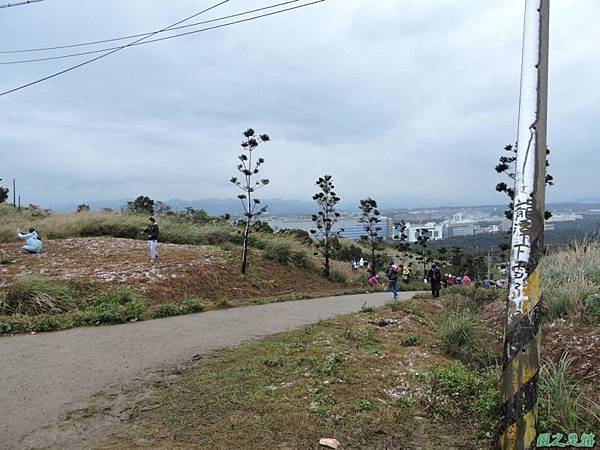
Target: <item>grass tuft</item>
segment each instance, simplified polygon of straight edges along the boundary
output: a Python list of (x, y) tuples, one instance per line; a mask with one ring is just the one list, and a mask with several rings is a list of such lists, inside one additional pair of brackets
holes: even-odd
[(454, 311), (442, 317), (437, 328), (437, 333), (442, 345), (442, 349), (449, 355), (454, 356), (458, 354), (461, 349), (465, 347), (469, 348), (473, 347), (478, 330), (476, 321), (473, 315), (466, 311)]
[(600, 405), (584, 394), (576, 381), (572, 381), (569, 376), (569, 369), (575, 359), (564, 352), (557, 364), (550, 360), (546, 360), (541, 370), (540, 385), (540, 402), (539, 406), (540, 424), (540, 429), (547, 430), (561, 430), (566, 433), (585, 432), (595, 429), (600, 421)]
[(29, 277), (25, 277), (19, 279), (9, 287), (7, 291), (0, 300), (0, 314), (10, 315), (15, 314), (19, 314), (33, 316), (38, 314), (67, 312), (73, 308), (75, 304), (74, 294), (72, 290), (66, 283), (56, 280), (50, 280), (41, 278)]

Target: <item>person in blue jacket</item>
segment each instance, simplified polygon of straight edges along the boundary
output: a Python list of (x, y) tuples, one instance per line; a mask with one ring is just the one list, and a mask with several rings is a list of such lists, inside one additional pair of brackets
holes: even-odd
[(37, 254), (41, 252), (42, 248), (42, 242), (38, 235), (38, 234), (34, 228), (30, 228), (28, 233), (22, 233), (19, 229), (17, 235), (19, 239), (26, 241), (26, 244), (22, 248), (26, 253), (33, 254)]

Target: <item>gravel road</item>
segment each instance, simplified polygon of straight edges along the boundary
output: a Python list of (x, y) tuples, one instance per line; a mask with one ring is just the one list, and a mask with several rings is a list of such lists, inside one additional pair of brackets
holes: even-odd
[[(59, 448), (59, 441), (53, 441), (54, 431), (68, 412), (76, 409), (109, 386), (125, 386), (133, 379), (147, 372), (171, 366), (220, 349), (234, 346), (253, 339), (296, 328), (338, 315), (357, 312), (365, 302), (376, 307), (389, 302), (389, 293), (354, 295), (244, 307), (128, 324), (102, 327), (79, 328), (60, 332), (0, 338), (0, 449), (45, 448)], [(413, 293), (401, 293), (401, 299), (409, 299)], [(80, 442), (75, 448), (87, 448), (87, 444)]]

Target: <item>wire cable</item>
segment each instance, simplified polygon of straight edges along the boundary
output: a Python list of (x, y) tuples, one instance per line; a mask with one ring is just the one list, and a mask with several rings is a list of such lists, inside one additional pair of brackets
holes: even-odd
[(42, 0), (25, 0), (20, 2), (4, 4), (0, 5), (0, 9), (4, 8), (8, 8), (12, 7), (25, 5), (29, 4), (44, 1)]
[[(33, 48), (29, 49), (7, 50), (0, 51), (0, 54), (10, 54), (32, 52), (38, 52), (72, 48), (94, 45), (141, 37), (152, 34), (149, 32), (147, 33), (143, 33), (120, 37), (87, 42), (49, 47)], [(172, 31), (196, 26), (232, 18), (282, 6), (300, 1), (301, 0), (290, 0), (284, 2), (243, 12), (217, 18), (180, 26), (172, 27), (167, 31)], [(39, 2), (43, 0), (35, 0)]]
[(115, 53), (123, 49), (136, 44), (162, 31), (168, 30), (170, 28), (181, 24), (228, 2), (230, 0), (224, 0), (201, 11), (164, 28), (130, 43), (122, 46), (103, 54), (75, 65), (36, 80), (6, 91), (0, 92), (0, 96), (4, 96), (56, 77), (64, 74), (89, 64)]
[[(242, 23), (293, 10), (325, 1), (326, 0), (317, 0), (306, 4), (305, 4), (255, 16), (245, 19), (229, 22), (188, 32), (150, 40), (133, 44), (131, 46), (136, 46), (148, 44), (176, 38), (189, 35), (212, 30)], [(10, 65), (30, 63), (69, 58), (100, 53), (106, 51), (113, 50), (120, 47), (110, 47), (106, 48), (62, 55), (34, 59), (0, 62), (0, 65)]]

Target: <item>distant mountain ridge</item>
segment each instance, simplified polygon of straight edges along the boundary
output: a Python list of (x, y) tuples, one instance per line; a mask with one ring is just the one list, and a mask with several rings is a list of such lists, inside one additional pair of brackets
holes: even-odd
[[(242, 215), (242, 207), (238, 199), (232, 198), (230, 199), (213, 199), (191, 200), (171, 199), (163, 202), (169, 204), (174, 210), (182, 210), (187, 207), (192, 207), (196, 209), (204, 209), (208, 214), (217, 215), (228, 213), (234, 216)], [(262, 204), (267, 205), (269, 215), (302, 215), (313, 214), (316, 210), (316, 205), (313, 201), (293, 199), (262, 199)], [(416, 208), (393, 206), (393, 202), (387, 200), (380, 203), (381, 214), (398, 214), (403, 212), (419, 210), (449, 210), (464, 209), (489, 210), (494, 209), (505, 210), (507, 205), (500, 204), (493, 204), (473, 206), (440, 206), (424, 206)], [(134, 199), (127, 199), (101, 200), (58, 205), (49, 205), (50, 209), (59, 212), (66, 212), (75, 211), (80, 203), (86, 203), (94, 210), (100, 210), (106, 208), (117, 210), (127, 205), (127, 202)], [(600, 202), (556, 202), (548, 204), (548, 210), (571, 210), (576, 212), (593, 208), (600, 208)], [(338, 210), (343, 212), (358, 213), (358, 202), (348, 202), (340, 202)]]

